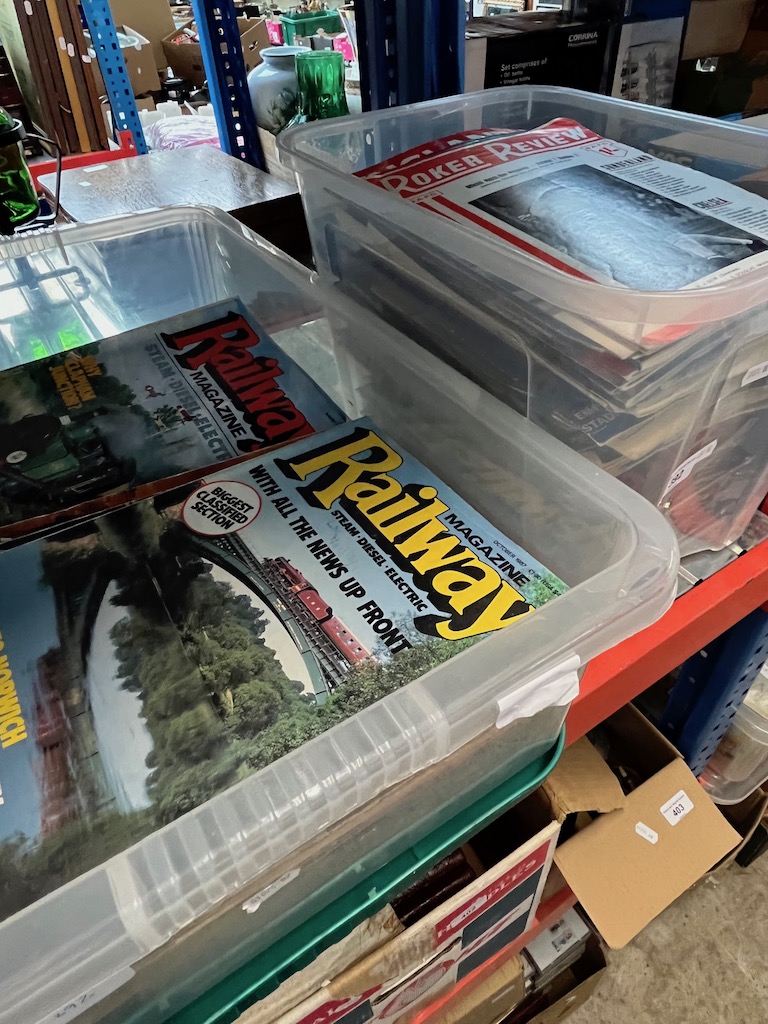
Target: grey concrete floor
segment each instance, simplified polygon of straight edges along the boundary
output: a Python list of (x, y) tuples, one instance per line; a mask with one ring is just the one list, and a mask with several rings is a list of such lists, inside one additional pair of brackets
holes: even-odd
[(768, 1024), (768, 853), (746, 869), (734, 865), (686, 893), (623, 950), (609, 952), (609, 969), (598, 992), (568, 1019), (568, 1024)]

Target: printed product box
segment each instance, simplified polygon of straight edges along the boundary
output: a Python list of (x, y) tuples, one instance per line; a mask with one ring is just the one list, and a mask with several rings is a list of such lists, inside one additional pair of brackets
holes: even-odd
[(559, 12), (531, 12), (475, 20), (468, 22), (466, 46), (466, 92), (505, 86), (538, 84), (555, 85), (591, 91), (601, 91), (605, 72), (605, 56), (612, 24), (609, 20), (575, 21)]
[[(474, 840), (469, 856), (480, 869), (479, 877), (411, 926), (350, 966), (333, 973), (361, 943), (355, 934), (326, 953), (330, 960), (319, 959), (242, 1015), (237, 1024), (356, 1024), (371, 1021), (403, 1024), (418, 1011), (524, 934), (533, 922), (546, 883), (560, 829), (544, 793), (539, 791), (497, 821), (493, 834), (529, 835), (514, 851), (484, 871), (485, 861), (493, 859), (490, 828)], [(515, 991), (517, 1001), (524, 995), (522, 971), (504, 979)], [(367, 936), (376, 925), (376, 918), (371, 918)]]

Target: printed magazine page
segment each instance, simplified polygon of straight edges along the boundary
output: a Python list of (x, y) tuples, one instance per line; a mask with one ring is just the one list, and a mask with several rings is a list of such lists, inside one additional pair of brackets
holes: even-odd
[(0, 594), (0, 883), (3, 894), (0, 918), (14, 913), (451, 657), (489, 633), (505, 627), (565, 591), (567, 585), (495, 528), (409, 454), (365, 420), (342, 424), (278, 450), (59, 532), (0, 552), (0, 573), (15, 584)]
[(581, 278), (646, 290), (676, 290), (728, 281), (768, 262), (768, 200), (690, 168), (671, 164), (636, 149), (605, 139), (570, 119), (556, 119), (536, 129), (468, 142), (463, 132), (455, 152), (447, 153), (448, 145), (427, 144), (420, 160), (412, 150), (405, 165), (390, 160), (358, 173), (368, 181), (452, 219), (479, 228), (562, 271)]
[(0, 531), (7, 537), (50, 526), (54, 521), (102, 511), (110, 505), (145, 496), (172, 477), (198, 475), (217, 464), (291, 442), (344, 420), (344, 414), (250, 318), (240, 301), (232, 299), (111, 338), (0, 372)]

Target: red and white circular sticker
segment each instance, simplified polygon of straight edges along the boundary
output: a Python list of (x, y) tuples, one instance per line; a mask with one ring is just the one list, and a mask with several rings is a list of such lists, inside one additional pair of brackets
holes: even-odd
[(252, 523), (260, 513), (262, 502), (258, 491), (249, 485), (233, 480), (215, 480), (200, 487), (187, 498), (182, 509), (182, 520), (189, 529), (201, 536), (221, 536), (240, 531)]

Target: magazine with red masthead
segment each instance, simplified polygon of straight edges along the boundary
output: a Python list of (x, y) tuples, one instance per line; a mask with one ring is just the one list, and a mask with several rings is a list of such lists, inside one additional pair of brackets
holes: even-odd
[[(667, 291), (713, 284), (732, 279), (768, 262), (768, 200), (690, 168), (671, 164), (627, 145), (603, 137), (575, 121), (559, 117), (539, 127), (517, 132), (486, 129), (465, 132), (419, 147), (359, 172), (367, 181), (451, 219), (483, 231), (561, 271), (583, 279), (641, 289)], [(656, 339), (670, 342), (681, 335), (673, 331)]]
[(247, 455), (287, 444), (346, 419), (341, 411), (250, 317), (240, 301), (231, 299), (0, 373), (0, 537), (23, 536), (65, 520), (99, 512), (110, 506), (137, 499)]

